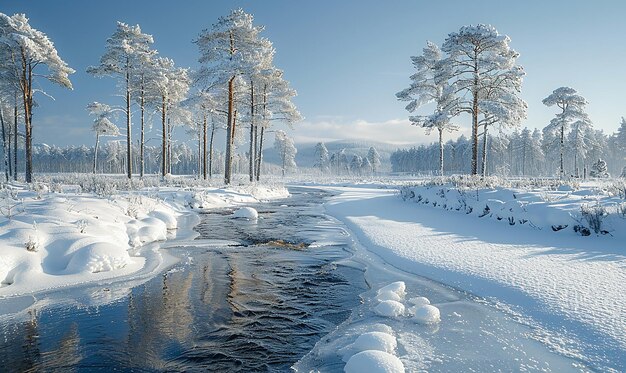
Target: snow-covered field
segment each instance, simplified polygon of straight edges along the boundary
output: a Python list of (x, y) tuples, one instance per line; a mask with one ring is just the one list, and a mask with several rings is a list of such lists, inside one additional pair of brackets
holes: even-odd
[(191, 229), (198, 221), (195, 212), (199, 209), (240, 205), (268, 199), (287, 197), (288, 191), (282, 187), (243, 186), (224, 189), (205, 187), (188, 188), (170, 187), (143, 188), (127, 191), (118, 191), (104, 185), (110, 194), (83, 193), (79, 185), (55, 185), (53, 193), (49, 184), (39, 183), (29, 189), (22, 185), (6, 185), (0, 191), (0, 297), (7, 297), (96, 281), (103, 281), (131, 275), (139, 271), (156, 273), (159, 269), (168, 264), (155, 243), (171, 238), (188, 237), (193, 234)]
[[(432, 279), (487, 298), (528, 322), (551, 332), (533, 336), (569, 356), (609, 369), (619, 370), (625, 368), (626, 334), (626, 251), (624, 238), (625, 218), (616, 208), (622, 201), (619, 196), (595, 186), (582, 186), (579, 190), (567, 189), (526, 191), (506, 188), (496, 188), (460, 192), (452, 186), (418, 186), (403, 188), (401, 195), (398, 189), (362, 186), (330, 186), (325, 188), (339, 193), (326, 206), (328, 212), (342, 221), (355, 233), (361, 243), (388, 263), (402, 270)], [(583, 204), (599, 205), (609, 210), (598, 233), (592, 230), (588, 237), (573, 231), (572, 225), (587, 223), (579, 213)], [(552, 225), (565, 225), (569, 227), (554, 231)], [(448, 322), (442, 314), (442, 323)]]

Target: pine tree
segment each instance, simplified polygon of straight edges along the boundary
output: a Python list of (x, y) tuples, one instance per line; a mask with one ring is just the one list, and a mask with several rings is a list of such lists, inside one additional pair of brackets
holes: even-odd
[(561, 110), (544, 130), (544, 138), (547, 132), (557, 133), (559, 145), (559, 177), (562, 178), (565, 176), (563, 154), (564, 155), (566, 132), (573, 121), (577, 120), (588, 121), (588, 117), (584, 111), (587, 101), (573, 89), (569, 87), (560, 87), (542, 101), (547, 106), (556, 106)]
[(131, 113), (132, 95), (133, 87), (132, 83), (137, 73), (141, 71), (146, 61), (151, 55), (150, 46), (153, 42), (152, 36), (142, 32), (139, 25), (131, 26), (118, 21), (115, 32), (106, 40), (105, 52), (101, 57), (99, 66), (88, 67), (87, 72), (97, 77), (110, 76), (116, 77), (121, 81), (124, 88), (126, 123), (126, 143), (127, 147), (126, 162), (127, 167), (126, 171), (128, 179), (132, 178), (132, 142)]
[[(36, 82), (36, 77), (42, 77), (53, 83), (72, 90), (72, 85), (68, 75), (75, 73), (59, 56), (52, 41), (42, 32), (33, 28), (24, 14), (16, 14), (10, 17), (0, 12), (0, 55), (4, 58), (0, 64), (3, 70), (9, 69), (14, 71), (13, 77), (17, 86), (17, 92), (20, 96), (23, 112), (23, 117), (25, 128), (25, 156), (26, 182), (31, 183), (33, 170), (33, 149), (32, 142), (34, 97)], [(17, 125), (17, 102), (15, 108), (16, 127)], [(47, 71), (40, 71), (43, 66), (47, 66)]]

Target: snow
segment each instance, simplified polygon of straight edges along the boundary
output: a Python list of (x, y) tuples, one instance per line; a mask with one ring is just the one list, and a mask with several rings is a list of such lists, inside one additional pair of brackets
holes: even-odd
[(369, 332), (360, 335), (356, 340), (350, 347), (356, 353), (368, 350), (376, 350), (385, 352), (389, 353), (393, 353), (397, 346), (397, 342), (395, 337), (387, 333), (381, 332)]
[(372, 373), (401, 373), (405, 372), (403, 363), (395, 356), (382, 351), (368, 350), (353, 355), (347, 363), (344, 369), (345, 373), (361, 373), (365, 372)]
[(402, 300), (401, 295), (400, 297), (397, 293), (390, 291), (382, 291), (384, 292), (379, 292), (375, 298), (379, 301), (388, 301), (386, 300), (398, 301), (398, 302)]
[[(567, 191), (529, 190), (525, 191), (499, 188), (466, 192), (467, 201), (477, 207), (491, 203), (489, 213), (479, 218), (483, 211), (476, 208), (469, 214), (464, 210), (457, 211), (455, 207), (465, 205), (456, 197), (464, 195), (451, 188), (431, 188), (422, 198), (430, 199), (428, 203), (409, 203), (414, 200), (398, 198), (398, 189), (329, 186), (324, 188), (337, 194), (325, 206), (328, 213), (346, 224), (362, 245), (390, 266), (402, 271), (426, 277), (489, 299), (498, 299), (497, 304), (553, 333), (554, 337), (535, 337), (557, 349), (607, 367), (607, 356), (619, 356), (626, 348), (626, 297), (626, 257), (623, 252), (624, 221), (613, 213), (608, 221), (611, 235), (593, 235), (585, 238), (569, 230), (553, 231), (550, 227), (567, 219), (570, 225), (582, 204), (589, 201), (589, 190)], [(432, 308), (412, 307), (408, 310), (435, 321), (439, 312)], [(617, 201), (608, 192), (593, 192), (594, 198), (606, 206)], [(520, 217), (535, 221), (534, 225), (519, 223)], [(517, 223), (511, 226), (505, 219), (511, 215)], [(425, 187), (411, 187), (415, 190), (423, 191)]]
[(441, 321), (440, 312), (438, 308), (429, 304), (421, 306), (415, 310), (414, 321), (423, 324), (432, 324), (437, 323)]
[(251, 220), (255, 220), (258, 219), (258, 213), (254, 208), (250, 207), (243, 207), (238, 209), (233, 212), (233, 217), (238, 218), (242, 218)]
[(374, 307), (373, 309), (378, 315), (386, 317), (398, 317), (404, 315), (405, 311), (405, 306), (401, 303), (397, 301), (391, 300), (384, 300)]
[[(34, 190), (27, 190), (26, 185), (16, 184), (7, 185), (0, 195), (0, 298), (13, 297), (63, 287), (98, 281), (111, 281), (115, 279), (154, 274), (167, 265), (166, 261), (174, 260), (158, 250), (162, 242), (178, 236), (182, 239), (193, 235), (192, 228), (198, 221), (195, 209), (234, 206), (289, 196), (287, 190), (280, 186), (248, 186), (225, 188), (192, 187), (183, 189), (168, 187), (160, 187), (156, 190), (149, 188), (119, 192), (106, 196), (100, 196), (88, 193), (80, 193), (80, 189), (63, 186), (54, 188), (59, 193), (53, 193), (45, 183), (38, 183)], [(26, 250), (29, 244), (34, 251)]]
[(410, 303), (416, 306), (430, 305), (430, 301), (428, 298), (424, 297), (413, 297), (408, 300)]
[(406, 294), (406, 286), (404, 282), (402, 281), (397, 281), (385, 286), (378, 290), (378, 294), (381, 295), (379, 294), (390, 292), (394, 293), (398, 295), (398, 297), (403, 298)]

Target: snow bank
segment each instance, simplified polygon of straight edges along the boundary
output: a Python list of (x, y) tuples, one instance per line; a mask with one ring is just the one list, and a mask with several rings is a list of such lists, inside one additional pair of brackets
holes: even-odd
[[(462, 206), (476, 206), (488, 200), (503, 201), (497, 206), (518, 206), (530, 214), (553, 222), (557, 215), (575, 221), (568, 213), (575, 213), (594, 186), (584, 185), (584, 190), (573, 191), (515, 192), (511, 189), (460, 191), (439, 187), (431, 187), (418, 206), (399, 199), (396, 190), (332, 187), (325, 188), (337, 194), (325, 206), (328, 213), (345, 223), (363, 245), (389, 265), (403, 271), (427, 277), (486, 298), (496, 299), (557, 334), (557, 338), (548, 343), (569, 349), (571, 334), (561, 335), (562, 330), (572, 331), (575, 349), (601, 361), (606, 356), (613, 356), (626, 348), (626, 318), (622, 317), (626, 308), (626, 278), (624, 248), (626, 229), (613, 229), (610, 235), (587, 238), (577, 236), (570, 228), (554, 232), (550, 226), (544, 224), (541, 230), (528, 223), (511, 225), (504, 218), (500, 222), (492, 211), (481, 218), (484, 208), (478, 213)], [(607, 206), (616, 195), (607, 192), (594, 192), (595, 197), (600, 195), (600, 206)], [(401, 193), (416, 203), (420, 194), (427, 187), (412, 187), (414, 195)], [(613, 214), (607, 218), (615, 219), (613, 227), (624, 226), (626, 219)], [(429, 200), (430, 207), (425, 206), (425, 199)], [(411, 307), (409, 312), (418, 310)]]
[[(403, 200), (445, 210), (458, 212), (484, 219), (494, 220), (510, 226), (519, 226), (548, 231), (567, 232), (571, 235), (611, 235), (626, 239), (626, 222), (622, 186), (603, 186), (588, 184), (574, 188), (568, 185), (539, 187), (517, 188), (498, 187), (482, 188), (471, 189), (449, 184), (443, 185), (429, 185), (407, 186), (400, 188), (400, 194)], [(589, 211), (600, 211), (601, 226), (597, 226), (590, 221)]]
[(243, 207), (238, 209), (233, 212), (233, 217), (238, 218), (243, 218), (251, 220), (255, 220), (258, 219), (258, 211), (251, 207)]
[(367, 351), (359, 352), (351, 357), (343, 370), (347, 373), (362, 373), (366, 372), (371, 373), (404, 373), (405, 371), (403, 363), (395, 356), (382, 351), (369, 350)]
[[(232, 206), (259, 202), (258, 196), (265, 199), (285, 197), (289, 195), (284, 187), (273, 187), (251, 186), (234, 189), (160, 187), (156, 190), (147, 188), (124, 192), (112, 188), (106, 196), (82, 192), (83, 187), (67, 188), (56, 186), (50, 189), (42, 182), (29, 191), (25, 185), (0, 185), (0, 284), (0, 298), (30, 293), (48, 289), (132, 275), (145, 268), (147, 255), (159, 262), (161, 254), (145, 245), (174, 237), (179, 226), (179, 217), (192, 214), (188, 209)], [(253, 208), (242, 208), (246, 218), (259, 216)], [(183, 219), (191, 224), (198, 219)], [(158, 265), (151, 265), (155, 271)]]

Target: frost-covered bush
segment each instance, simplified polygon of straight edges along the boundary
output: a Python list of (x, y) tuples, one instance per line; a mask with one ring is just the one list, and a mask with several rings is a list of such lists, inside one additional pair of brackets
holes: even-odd
[(0, 185), (0, 214), (6, 218), (10, 220), (17, 214), (23, 211), (23, 201), (18, 198), (18, 191), (5, 185)]
[(583, 218), (587, 223), (589, 228), (595, 232), (596, 234), (601, 233), (609, 233), (602, 229), (604, 218), (609, 215), (606, 207), (601, 205), (598, 203), (594, 205), (583, 204), (581, 207), (581, 214)]
[(626, 218), (626, 202), (623, 202), (618, 204), (617, 203), (616, 208), (617, 214), (623, 218)]
[(622, 178), (626, 178), (626, 165), (622, 170), (620, 177)]
[(606, 178), (610, 177), (606, 161), (602, 160), (603, 159), (598, 159), (598, 161), (593, 164), (590, 171), (590, 175), (591, 177), (600, 178)]

